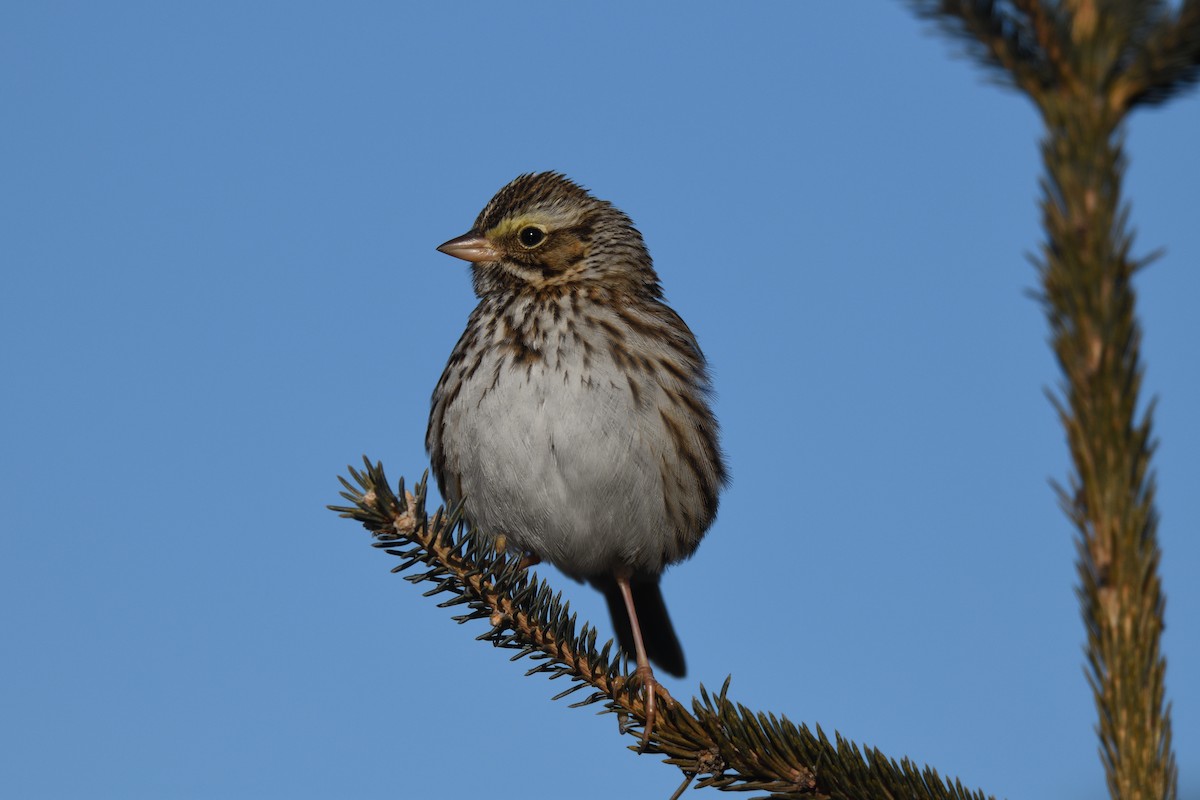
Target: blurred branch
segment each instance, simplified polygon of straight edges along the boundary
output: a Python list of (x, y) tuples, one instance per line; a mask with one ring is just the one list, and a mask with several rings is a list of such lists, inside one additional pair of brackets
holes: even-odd
[(1113, 103), (1122, 109), (1140, 105), (1154, 106), (1163, 103), (1200, 81), (1200, 0), (1185, 0), (1176, 14), (1164, 9), (1149, 28), (1143, 45), (1136, 53), (1114, 94)]
[(1113, 800), (1171, 800), (1177, 793), (1177, 772), (1172, 748), (1170, 712), (1165, 700), (1165, 661), (1160, 651), (1165, 601), (1158, 572), (1157, 516), (1153, 470), (1152, 402), (1139, 415), (1141, 327), (1137, 318), (1133, 276), (1149, 261), (1133, 259), (1127, 207), (1122, 199), (1124, 116), (1138, 103), (1160, 102), (1197, 78), (1200, 61), (1200, 0), (1188, 0), (1175, 15), (1165, 2), (1150, 0), (1012, 0), (1008, 2), (915, 2), (919, 14), (939, 17), (958, 36), (973, 36), (984, 49), (979, 58), (988, 66), (1002, 66), (1039, 107), (1046, 125), (1041, 204), (1046, 240), (1037, 262), (1042, 282), (1042, 301), (1063, 380), (1060, 396), (1051, 397), (1065, 429), (1074, 467), (1068, 487), (1058, 489), (1063, 508), (1077, 529), (1079, 596), (1088, 639), (1088, 675), (1097, 708), (1102, 760)]
[[(424, 596), (448, 595), (438, 607), (467, 607), (453, 619), (460, 623), (483, 619), (491, 628), (477, 638), (514, 651), (513, 661), (526, 657), (538, 663), (525, 674), (543, 673), (571, 684), (554, 699), (582, 690), (588, 693), (571, 707), (600, 703), (621, 720), (621, 732), (638, 737), (644, 724), (644, 708), (638, 687), (626, 679), (628, 660), (609, 642), (597, 649), (597, 629), (585, 623), (576, 633), (576, 618), (562, 597), (513, 559), (497, 552), (490, 540), (467, 532), (459, 512), (447, 513), (440, 507), (431, 518), (426, 514), (427, 483), (424, 477), (409, 495), (402, 479), (395, 491), (390, 488), (381, 464), (364, 459), (365, 469), (348, 468), (353, 482), (340, 478), (345, 490), (341, 494), (351, 505), (329, 507), (344, 517), (358, 520), (375, 537), (375, 546), (403, 560), (392, 572), (407, 572), (409, 582), (434, 584)], [(831, 742), (818, 726), (816, 733), (773, 714), (756, 713), (727, 699), (728, 678), (718, 694), (702, 688), (688, 708), (678, 702), (660, 708), (647, 751), (665, 756), (664, 762), (680, 769), (688, 782), (734, 791), (759, 791), (772, 798), (829, 798), (895, 800), (900, 797), (918, 800), (985, 800), (985, 796), (904, 759), (898, 762), (871, 748), (862, 748), (836, 734)]]
[(1082, 73), (1093, 72), (1096, 64), (1104, 64), (1110, 71), (1100, 77), (1106, 100), (1118, 115), (1138, 105), (1158, 105), (1200, 82), (1200, 0), (1185, 0), (1176, 12), (1164, 0), (1065, 0), (1056, 3), (1051, 0), (909, 0), (917, 15), (937, 21), (954, 39), (964, 42), (981, 64), (998, 72), (1002, 79), (1022, 90), (1040, 106), (1056, 97), (1089, 93), (1096, 85)]
[(1013, 4), (1017, 13), (991, 0), (912, 0), (910, 4), (919, 16), (937, 21), (948, 35), (966, 45), (967, 49), (985, 66), (995, 69), (1002, 79), (1010, 82), (1032, 97), (1037, 97), (1047, 88), (1069, 78), (1061, 58), (1062, 48), (1056, 15), (1046, 8), (1041, 0), (1023, 0)]
[(1047, 240), (1037, 261), (1043, 284), (1042, 302), (1051, 329), (1051, 342), (1063, 375), (1061, 397), (1051, 396), (1066, 432), (1074, 466), (1067, 488), (1057, 487), (1062, 507), (1077, 528), (1079, 599), (1088, 637), (1087, 660), (1098, 715), (1102, 757), (1112, 798), (1169, 799), (1176, 795), (1176, 770), (1171, 747), (1170, 713), (1165, 704), (1165, 662), (1160, 652), (1164, 602), (1158, 570), (1157, 521), (1153, 472), (1152, 401), (1139, 416), (1141, 329), (1136, 317), (1133, 276), (1146, 262), (1131, 258), (1132, 234), (1127, 228), (1128, 209), (1121, 205), (1121, 182), (1124, 165), (1121, 136), (1115, 128), (1073, 115), (1070, 105), (1047, 111), (1050, 132), (1041, 146), (1046, 167), (1042, 204)]

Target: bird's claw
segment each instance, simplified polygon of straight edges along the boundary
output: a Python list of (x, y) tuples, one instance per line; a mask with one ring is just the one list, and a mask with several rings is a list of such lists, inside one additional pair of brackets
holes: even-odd
[(668, 706), (674, 706), (675, 702), (673, 698), (663, 685), (657, 681), (651, 668), (647, 665), (638, 667), (635, 672), (636, 678), (641, 684), (644, 695), (645, 722), (643, 727), (638, 753), (645, 752), (648, 746), (657, 718), (657, 698), (661, 697)]

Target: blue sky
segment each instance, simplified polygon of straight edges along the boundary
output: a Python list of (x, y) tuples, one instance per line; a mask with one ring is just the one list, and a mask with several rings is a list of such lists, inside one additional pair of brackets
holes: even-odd
[[(667, 683), (677, 698), (733, 676), (733, 698), (916, 760), (998, 796), (1031, 800), (1091, 798), (1104, 792), (1075, 598), (1072, 533), (1047, 483), (1068, 470), (1062, 434), (1043, 390), (1058, 381), (1025, 254), (1038, 247), (1038, 118), (1024, 98), (997, 88), (899, 3), (632, 4), (109, 4), (8, 4), (0, 14), (0, 186), (0, 358), (6, 378), (0, 470), (2, 509), (0, 795), (30, 798), (460, 797), (487, 785), (492, 796), (667, 797), (679, 779), (672, 769), (624, 750), (614, 719), (548, 701), (561, 688), (523, 673), (398, 577), (361, 529), (323, 509), (338, 498), (336, 476), (366, 453), (413, 480), (427, 467), (423, 439), (430, 392), (474, 302), (465, 265), (433, 249), (466, 229), (494, 191), (521, 171), (559, 169), (625, 209), (644, 233), (671, 302), (696, 332), (711, 361), (733, 483), (698, 555), (667, 573), (665, 591), (689, 657), (689, 678)], [(1149, 392), (1156, 395), (1168, 676), (1184, 797), (1200, 793), (1200, 546), (1198, 317), (1200, 104), (1194, 94), (1131, 121), (1128, 181), (1139, 254), (1164, 246), (1167, 254), (1138, 279)], [(584, 618), (607, 624), (600, 596), (543, 568)]]

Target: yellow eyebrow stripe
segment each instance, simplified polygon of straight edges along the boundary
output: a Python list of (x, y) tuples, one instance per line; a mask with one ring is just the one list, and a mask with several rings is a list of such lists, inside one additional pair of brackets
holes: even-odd
[(523, 215), (518, 217), (505, 219), (485, 233), (488, 237), (503, 238), (513, 234), (527, 226), (532, 225), (546, 232), (548, 228), (543, 219), (532, 215)]

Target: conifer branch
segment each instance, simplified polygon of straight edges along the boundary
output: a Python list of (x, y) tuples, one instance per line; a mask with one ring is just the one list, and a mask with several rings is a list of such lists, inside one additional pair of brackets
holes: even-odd
[(914, 0), (910, 4), (920, 16), (938, 21), (949, 35), (964, 43), (982, 64), (997, 71), (1002, 80), (1010, 81), (1027, 94), (1035, 96), (1064, 78), (1058, 31), (1054, 15), (1042, 8), (1042, 0), (1027, 0), (1012, 3), (1017, 9), (1026, 11), (1027, 16), (1012, 13), (991, 0)]
[(1139, 105), (1151, 106), (1160, 104), (1200, 82), (1200, 0), (1185, 0), (1176, 14), (1165, 8), (1154, 20), (1115, 94), (1114, 101), (1121, 109)]
[[(392, 571), (405, 572), (408, 582), (433, 584), (424, 596), (449, 595), (438, 607), (467, 607), (452, 619), (460, 623), (483, 619), (490, 629), (476, 638), (516, 652), (512, 661), (527, 657), (536, 662), (526, 675), (541, 673), (571, 684), (553, 699), (586, 692), (571, 708), (600, 703), (622, 721), (621, 732), (640, 738), (645, 709), (638, 688), (629, 678), (628, 658), (609, 642), (598, 648), (598, 630), (585, 622), (579, 630), (567, 602), (514, 558), (498, 552), (488, 537), (475, 537), (466, 527), (459, 510), (426, 514), (427, 475), (408, 494), (402, 478), (395, 490), (389, 487), (382, 465), (364, 458), (364, 469), (348, 468), (352, 481), (339, 477), (350, 505), (328, 507), (342, 516), (359, 521), (376, 539), (373, 545), (402, 560)], [(648, 749), (684, 773), (686, 780), (680, 792), (695, 778), (696, 786), (735, 791), (756, 791), (769, 798), (834, 798), (848, 800), (989, 800), (985, 795), (906, 759), (892, 760), (875, 749), (856, 745), (837, 734), (831, 742), (818, 725), (816, 733), (783, 717), (753, 711), (728, 699), (728, 679), (715, 695), (702, 686), (689, 711), (682, 702), (660, 705)]]
[[(1134, 259), (1128, 211), (1121, 195), (1124, 164), (1122, 127), (1125, 115), (1135, 104), (1156, 102), (1196, 79), (1200, 61), (1200, 0), (1188, 0), (1176, 16), (1162, 2), (1126, 0), (1064, 0), (1051, 10), (1046, 0), (1010, 0), (1020, 18), (1012, 22), (1014, 29), (1046, 29), (1049, 13), (1060, 39), (1037, 35), (1037, 52), (1013, 51), (1016, 59), (1029, 58), (1029, 65), (1003, 64), (1017, 76), (1053, 60), (1067, 80), (1035, 87), (1018, 80), (1042, 112), (1047, 131), (1041, 147), (1045, 168), (1041, 205), (1047, 240), (1036, 263), (1042, 282), (1042, 301), (1063, 380), (1061, 394), (1050, 396), (1066, 432), (1074, 468), (1067, 488), (1058, 488), (1061, 505), (1077, 530), (1079, 597), (1088, 640), (1088, 675), (1098, 712), (1102, 759), (1112, 800), (1173, 800), (1177, 783), (1169, 709), (1165, 700), (1165, 660), (1160, 651), (1165, 602), (1158, 572), (1157, 515), (1153, 471), (1152, 402), (1139, 413), (1141, 328), (1137, 318), (1133, 276), (1150, 259)], [(992, 49), (997, 23), (981, 24), (961, 10), (965, 5), (1004, 18), (992, 3), (940, 3), (935, 10)], [(917, 3), (919, 12), (933, 14), (930, 3)], [(1051, 40), (1062, 50), (1051, 58)]]
[(1088, 639), (1088, 675), (1098, 712), (1101, 753), (1112, 799), (1164, 800), (1175, 797), (1176, 771), (1171, 745), (1170, 715), (1165, 703), (1165, 662), (1159, 650), (1165, 604), (1159, 577), (1155, 483), (1150, 461), (1154, 448), (1151, 426), (1153, 402), (1139, 415), (1141, 329), (1136, 318), (1133, 274), (1147, 262), (1131, 257), (1132, 236), (1127, 227), (1128, 209), (1121, 206), (1120, 187), (1124, 163), (1120, 131), (1096, 119), (1086, 123), (1071, 115), (1079, 108), (1050, 106), (1050, 132), (1041, 146), (1046, 167), (1042, 205), (1047, 241), (1037, 262), (1043, 285), (1042, 302), (1050, 325), (1052, 345), (1063, 374), (1061, 397), (1051, 397), (1065, 429), (1075, 469), (1066, 488), (1056, 486), (1062, 507), (1077, 529), (1079, 596)]
[(1090, 89), (1080, 72), (1079, 55), (1090, 50), (1086, 62), (1105, 62), (1112, 67), (1104, 97), (1114, 111), (1122, 113), (1137, 105), (1158, 105), (1200, 81), (1200, 0), (1185, 0), (1176, 12), (1164, 0), (1101, 2), (1094, 0), (1010, 0), (1006, 4), (992, 0), (910, 0), (910, 4), (919, 16), (937, 20), (950, 35), (965, 43), (983, 65), (995, 69), (1039, 104), (1056, 95), (1082, 93)]
[(1018, 11), (1024, 14), (1036, 45), (1036, 50), (1039, 54), (1038, 60), (1044, 64), (1045, 79), (1039, 88), (1044, 90), (1056, 85), (1074, 86), (1079, 82), (1069, 60), (1065, 56), (1067, 37), (1057, 5), (1047, 3), (1043, 0), (1014, 0), (1013, 4)]

